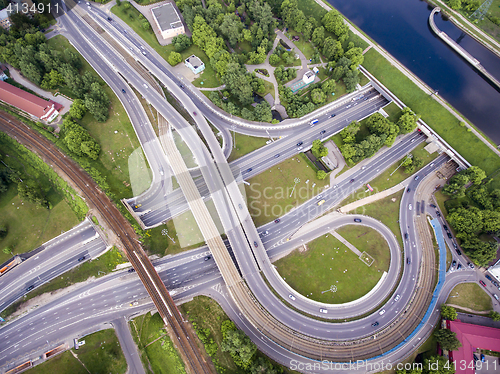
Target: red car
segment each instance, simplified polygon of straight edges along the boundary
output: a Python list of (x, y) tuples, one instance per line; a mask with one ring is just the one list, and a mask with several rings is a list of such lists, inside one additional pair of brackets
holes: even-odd
[(480, 280), (479, 283), (484, 287), (486, 287), (486, 285), (484, 281)]

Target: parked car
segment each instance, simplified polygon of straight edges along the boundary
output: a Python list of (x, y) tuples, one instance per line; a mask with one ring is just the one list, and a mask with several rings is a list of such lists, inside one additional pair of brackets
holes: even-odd
[(444, 230), (447, 231), (448, 231), (448, 227), (445, 225), (443, 225)]
[(485, 277), (487, 279), (490, 281), (494, 280), (491, 278), (492, 277), (486, 274)]
[(481, 353), (480, 357), (481, 361), (481, 362), (485, 362), (485, 355)]
[(430, 207), (435, 208), (437, 208), (437, 206), (433, 204), (430, 204)]
[(440, 212), (436, 210), (436, 215), (439, 217), (441, 217), (441, 213)]
[(452, 235), (448, 230), (447, 234), (448, 238), (452, 239)]
[(462, 254), (461, 252), (457, 247), (456, 252), (460, 257)]
[(480, 280), (479, 283), (484, 287), (486, 287), (486, 283), (484, 281)]
[(457, 263), (456, 260), (453, 260), (452, 264), (451, 265), (453, 269), (455, 267)]

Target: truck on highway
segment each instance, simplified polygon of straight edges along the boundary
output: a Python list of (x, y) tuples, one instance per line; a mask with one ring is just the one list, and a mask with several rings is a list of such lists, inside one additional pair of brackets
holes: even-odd
[(324, 199), (320, 201), (316, 204), (319, 206), (321, 206), (324, 202), (325, 204), (325, 200)]

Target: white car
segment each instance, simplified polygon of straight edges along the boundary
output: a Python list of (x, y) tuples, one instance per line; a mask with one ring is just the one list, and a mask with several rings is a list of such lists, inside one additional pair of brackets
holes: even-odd
[(298, 151), (302, 150), (304, 148), (302, 147), (298, 147), (297, 150)]
[(383, 315), (385, 313), (385, 309), (382, 309), (379, 313), (379, 315)]
[(412, 209), (412, 204), (408, 204), (410, 205), (408, 207), (411, 212)]
[(289, 294), (288, 297), (292, 300), (296, 300), (295, 296), (294, 296), (291, 294)]
[(320, 308), (320, 312), (326, 314), (328, 313), (328, 310)]
[(400, 295), (398, 294), (397, 294), (394, 299), (395, 303), (396, 302), (400, 299)]

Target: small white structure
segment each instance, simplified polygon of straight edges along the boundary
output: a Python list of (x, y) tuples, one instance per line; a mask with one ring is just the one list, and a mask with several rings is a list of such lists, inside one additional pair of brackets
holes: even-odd
[(151, 9), (152, 14), (155, 21), (164, 40), (185, 33), (185, 29), (180, 17), (173, 4), (169, 2), (159, 6)]
[(315, 78), (315, 74), (311, 71), (307, 71), (303, 76), (303, 78), (302, 79), (305, 84), (309, 84), (313, 82)]
[(313, 71), (315, 75), (316, 73), (316, 76), (319, 72), (319, 69), (317, 67), (313, 67)]
[(205, 66), (202, 60), (196, 56), (192, 55), (185, 60), (185, 64), (194, 74), (198, 74), (202, 72), (205, 68)]

